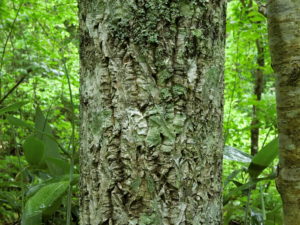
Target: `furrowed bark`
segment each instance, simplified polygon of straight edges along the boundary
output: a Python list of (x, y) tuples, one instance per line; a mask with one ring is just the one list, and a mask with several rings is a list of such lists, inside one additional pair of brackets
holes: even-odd
[(284, 225), (294, 225), (299, 223), (300, 219), (300, 78), (300, 1), (296, 0), (270, 0), (268, 6), (268, 10), (267, 14), (268, 18), (270, 46), (272, 59), (272, 64), (277, 76), (277, 85), (276, 89), (279, 137), (280, 159), (278, 171), (277, 186), (282, 198), (284, 214)]
[(221, 168), (223, 143), (222, 130), (223, 98), (223, 76), (225, 25), (225, 0), (214, 1), (194, 0), (189, 1), (175, 0), (121, 0), (79, 0), (81, 80), (81, 143), (80, 158), (81, 174), (80, 221), (81, 225), (170, 224), (221, 224), (222, 206)]

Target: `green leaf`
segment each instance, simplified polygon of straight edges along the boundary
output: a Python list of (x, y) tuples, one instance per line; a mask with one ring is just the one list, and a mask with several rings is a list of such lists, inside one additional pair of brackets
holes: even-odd
[[(50, 184), (55, 183), (61, 182), (70, 181), (70, 178), (69, 173), (68, 175), (64, 175), (51, 178), (41, 183), (30, 187), (28, 191), (26, 192), (26, 196), (27, 198), (31, 197), (37, 193), (41, 188)], [(77, 185), (78, 183), (79, 178), (79, 174), (73, 174), (72, 176), (71, 185)]]
[(7, 115), (9, 116), (6, 116), (9, 123), (16, 126), (26, 128), (32, 129), (34, 128), (30, 125), (32, 124), (29, 124), (22, 120), (12, 116)]
[(48, 157), (59, 158), (59, 147), (54, 138), (52, 134), (52, 130), (44, 116), (42, 112), (38, 107), (36, 111), (35, 121), (35, 125), (36, 131), (37, 129), (36, 136), (41, 140), (42, 140), (45, 146), (45, 157)]
[(69, 181), (60, 181), (62, 182), (57, 182), (46, 185), (41, 188), (31, 197), (27, 200), (22, 217), (22, 225), (37, 225), (41, 224), (42, 213), (43, 214), (52, 214), (55, 209), (55, 205), (59, 202), (67, 190), (69, 185)]
[(45, 160), (49, 170), (50, 175), (54, 176), (58, 176), (66, 174), (68, 174), (70, 170), (70, 165), (68, 161), (60, 158), (47, 157)]
[(28, 162), (29, 163), (34, 166), (36, 166), (40, 164), (43, 158), (44, 154), (44, 145), (42, 141), (33, 136), (31, 136), (27, 138), (24, 143), (23, 146), (25, 157)]
[(248, 170), (251, 177), (253, 179), (257, 178), (265, 168), (267, 168), (276, 157), (277, 155), (278, 157), (278, 138), (276, 138), (270, 142), (264, 147), (253, 157), (252, 161), (249, 166)]
[(248, 13), (248, 18), (253, 22), (258, 22), (258, 21), (262, 22), (266, 20), (266, 19), (262, 14), (257, 11), (252, 11)]
[(15, 103), (6, 107), (0, 109), (0, 115), (1, 115), (7, 112), (15, 111), (22, 107), (24, 105), (28, 103), (29, 102), (19, 102)]

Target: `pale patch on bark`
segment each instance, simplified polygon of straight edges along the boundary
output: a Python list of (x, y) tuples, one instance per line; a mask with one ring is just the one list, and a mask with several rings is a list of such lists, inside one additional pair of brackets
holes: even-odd
[(197, 66), (196, 59), (189, 59), (188, 62), (189, 66), (188, 75), (188, 80), (190, 84), (191, 88), (192, 87), (196, 84), (194, 83), (197, 78)]

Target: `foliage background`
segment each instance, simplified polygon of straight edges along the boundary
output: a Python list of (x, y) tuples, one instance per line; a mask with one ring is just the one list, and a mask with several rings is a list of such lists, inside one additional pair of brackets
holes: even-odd
[[(26, 0), (0, 0), (0, 204), (0, 224), (78, 224), (78, 192), (76, 184), (78, 175), (79, 76), (77, 4), (75, 0)], [(225, 76), (226, 89), (225, 94), (224, 133), (226, 148), (224, 159), (224, 224), (282, 224), (281, 201), (275, 187), (274, 176), (277, 162), (272, 160), (272, 152), (276, 151), (276, 147), (268, 145), (277, 135), (274, 76), (271, 66), (268, 45), (266, 19), (263, 14), (265, 1), (232, 0), (228, 2), (227, 21), (227, 34)], [(271, 159), (265, 163), (261, 156), (256, 157), (256, 161), (261, 162), (268, 168), (259, 170), (259, 177), (251, 177), (249, 172), (256, 168), (250, 153), (253, 106), (257, 106), (260, 133), (259, 138), (259, 149), (266, 149), (263, 159)], [(263, 91), (262, 98), (259, 102), (253, 91), (255, 82), (254, 74), (257, 69), (263, 70)], [(257, 64), (258, 53), (256, 44), (257, 40), (262, 44), (264, 51), (263, 57), (265, 62), (263, 68)], [(49, 191), (54, 187), (58, 188), (54, 194)], [(38, 158), (37, 151), (44, 153)]]

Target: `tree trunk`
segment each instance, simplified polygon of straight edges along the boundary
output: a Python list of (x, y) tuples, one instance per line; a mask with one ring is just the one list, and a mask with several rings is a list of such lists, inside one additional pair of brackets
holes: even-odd
[(80, 221), (81, 225), (117, 225), (206, 224), (221, 224), (222, 195), (221, 176), (223, 140), (222, 133), (223, 91), (223, 74), (225, 27), (225, 0), (214, 1), (148, 0), (125, 1), (117, 0), (79, 0), (80, 33), (81, 87), (81, 145), (80, 156), (81, 174)]
[(271, 0), (269, 2), (267, 15), (268, 15), (270, 45), (273, 67), (277, 76), (277, 83), (276, 87), (279, 136), (280, 159), (278, 171), (277, 186), (282, 198), (284, 213), (284, 225), (294, 225), (299, 223), (300, 219), (300, 78), (300, 0)]
[[(263, 42), (260, 37), (256, 40), (257, 54), (257, 67), (258, 67), (253, 74), (254, 80), (254, 94), (256, 98), (257, 101), (261, 101), (261, 98), (263, 90), (263, 72), (262, 68), (263, 68), (265, 64), (264, 61), (264, 49)], [(256, 104), (253, 104), (252, 111), (251, 132), (251, 155), (253, 156), (257, 154), (259, 147), (259, 136), (260, 122), (258, 116), (258, 111), (259, 109)]]

